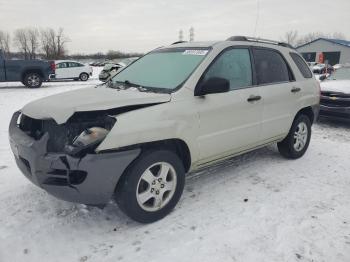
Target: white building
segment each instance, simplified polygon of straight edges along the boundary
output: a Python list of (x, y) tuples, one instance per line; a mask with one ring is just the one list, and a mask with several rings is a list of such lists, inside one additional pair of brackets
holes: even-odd
[(320, 62), (319, 59), (323, 52), (324, 62), (332, 65), (339, 64), (350, 63), (350, 41), (335, 39), (320, 38), (300, 46), (296, 48), (298, 52), (302, 54), (306, 61), (311, 62)]

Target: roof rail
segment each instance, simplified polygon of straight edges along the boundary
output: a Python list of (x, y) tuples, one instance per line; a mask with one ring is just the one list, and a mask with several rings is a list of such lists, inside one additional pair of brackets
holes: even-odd
[(290, 45), (290, 44), (273, 40), (266, 39), (260, 38), (251, 37), (245, 36), (232, 36), (227, 39), (227, 41), (244, 41), (255, 42), (271, 44), (277, 45), (289, 48), (296, 49)]
[(175, 41), (177, 42), (173, 42), (171, 45), (179, 44), (180, 43), (184, 43), (188, 41)]

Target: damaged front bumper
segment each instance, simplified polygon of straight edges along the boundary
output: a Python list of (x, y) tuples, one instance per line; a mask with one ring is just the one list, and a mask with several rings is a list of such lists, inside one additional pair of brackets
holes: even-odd
[(81, 158), (76, 158), (64, 153), (55, 153), (47, 152), (47, 145), (49, 138), (49, 134), (45, 133), (40, 139), (36, 140), (28, 135), (19, 128), (17, 121), (21, 113), (17, 111), (13, 116), (10, 123), (9, 132), (10, 145), (18, 167), (27, 178), (36, 185), (42, 188), (55, 197), (68, 201), (90, 205), (104, 205), (109, 201), (113, 194), (119, 179), (127, 167), (140, 153), (141, 149), (136, 149), (125, 151), (95, 154), (88, 154)]

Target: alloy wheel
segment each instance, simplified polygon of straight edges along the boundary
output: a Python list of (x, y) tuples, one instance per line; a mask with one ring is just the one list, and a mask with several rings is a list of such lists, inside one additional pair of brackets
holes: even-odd
[(177, 175), (175, 170), (173, 166), (168, 163), (164, 162), (158, 162), (147, 168), (141, 176), (138, 183), (136, 193), (137, 201), (140, 207), (144, 210), (149, 212), (153, 212), (157, 211), (161, 209), (169, 203), (175, 192), (177, 184)]

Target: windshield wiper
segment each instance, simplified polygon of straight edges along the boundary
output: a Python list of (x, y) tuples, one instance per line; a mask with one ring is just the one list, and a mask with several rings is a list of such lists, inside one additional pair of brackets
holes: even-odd
[(144, 92), (155, 92), (152, 88), (139, 85), (140, 84), (133, 83), (128, 80), (124, 80), (126, 81), (117, 81), (117, 83), (119, 83), (123, 84), (125, 88), (123, 89), (127, 89), (133, 87), (137, 89), (139, 90), (137, 91)]
[(133, 83), (128, 80), (124, 80), (126, 81), (117, 81), (115, 82), (111, 81), (107, 81), (110, 83), (106, 83), (107, 85), (107, 87), (112, 88), (119, 90), (125, 90), (131, 88), (136, 88), (138, 91), (143, 92), (163, 93), (164, 93), (163, 89), (159, 88), (148, 87), (139, 85), (140, 84)]

